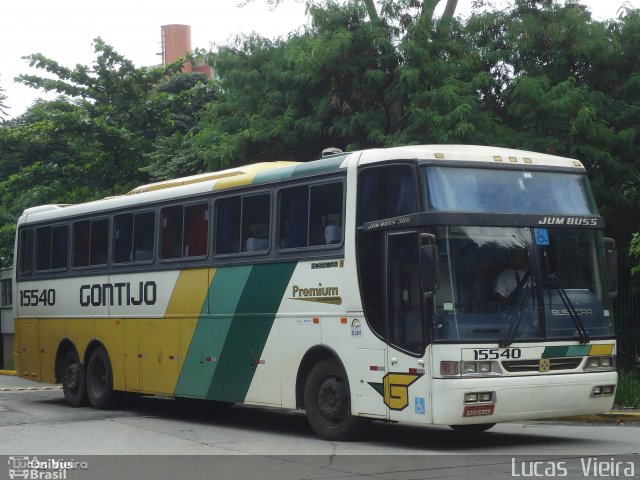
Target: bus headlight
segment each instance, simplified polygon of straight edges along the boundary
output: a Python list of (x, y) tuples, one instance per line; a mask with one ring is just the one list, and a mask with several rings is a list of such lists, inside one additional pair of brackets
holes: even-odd
[(474, 361), (463, 361), (462, 375), (474, 375), (478, 376), (483, 375), (500, 375), (502, 371), (498, 363), (493, 361), (482, 361), (478, 362)]
[(588, 357), (585, 363), (584, 370), (587, 371), (615, 370), (615, 358), (611, 356), (603, 356), (601, 357)]

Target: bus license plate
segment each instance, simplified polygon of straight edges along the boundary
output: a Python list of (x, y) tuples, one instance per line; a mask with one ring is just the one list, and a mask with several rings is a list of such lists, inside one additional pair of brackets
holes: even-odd
[(493, 415), (495, 407), (492, 403), (491, 405), (483, 405), (465, 406), (463, 416), (466, 417), (471, 417), (486, 416)]

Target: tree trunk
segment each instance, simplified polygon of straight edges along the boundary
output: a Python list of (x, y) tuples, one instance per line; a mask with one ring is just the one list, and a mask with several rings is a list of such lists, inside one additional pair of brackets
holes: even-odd
[(377, 11), (374, 1), (375, 0), (363, 0), (365, 4), (369, 17), (371, 22), (374, 23), (379, 21), (379, 17)]
[(447, 0), (447, 2), (442, 18), (447, 21), (451, 20), (453, 17), (457, 8), (458, 0)]

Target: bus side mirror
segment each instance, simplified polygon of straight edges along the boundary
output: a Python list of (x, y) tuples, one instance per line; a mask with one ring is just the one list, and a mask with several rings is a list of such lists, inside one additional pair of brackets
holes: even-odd
[(605, 255), (607, 268), (609, 293), (612, 298), (617, 297), (618, 291), (618, 280), (617, 257), (617, 253), (615, 241), (614, 239), (604, 237)]
[(431, 294), (439, 288), (439, 272), (438, 263), (439, 251), (437, 245), (433, 244), (420, 246), (419, 264), (420, 270), (420, 279), (422, 291), (427, 294)]

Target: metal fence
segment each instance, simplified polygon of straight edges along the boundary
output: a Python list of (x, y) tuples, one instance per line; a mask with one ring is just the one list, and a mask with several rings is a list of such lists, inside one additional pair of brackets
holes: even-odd
[(625, 368), (629, 368), (640, 365), (640, 292), (630, 291), (621, 291), (618, 296), (614, 301), (613, 309), (616, 322), (617, 350), (617, 358), (618, 366)]

